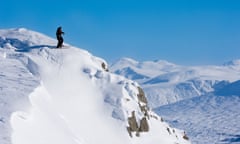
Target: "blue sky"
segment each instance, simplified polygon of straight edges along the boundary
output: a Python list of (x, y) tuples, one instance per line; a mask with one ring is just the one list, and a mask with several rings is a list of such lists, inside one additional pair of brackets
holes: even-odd
[(57, 27), (61, 25), (66, 34), (64, 36), (65, 42), (69, 43), (87, 50), (97, 56), (104, 58), (110, 63), (122, 57), (130, 57), (140, 61), (162, 59), (167, 60), (174, 63), (188, 65), (221, 64), (227, 61), (240, 58), (240, 0), (100, 0), (43, 0), (39, 1), (27, 0), (1, 0), (0, 19), (0, 28), (14, 28), (23, 27), (33, 30), (55, 37), (55, 31)]

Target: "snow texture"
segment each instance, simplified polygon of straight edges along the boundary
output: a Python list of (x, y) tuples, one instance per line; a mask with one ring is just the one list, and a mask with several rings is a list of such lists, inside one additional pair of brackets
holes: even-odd
[[(127, 77), (129, 76), (134, 77), (134, 75), (142, 75), (142, 78), (136, 79), (143, 87), (145, 91), (151, 108), (161, 116), (174, 127), (186, 130), (186, 132), (194, 144), (231, 144), (229, 143), (240, 144), (240, 129), (239, 125), (240, 117), (240, 79), (240, 60), (234, 60), (219, 66), (181, 66), (172, 64), (168, 62), (158, 64), (156, 61), (148, 62), (139, 62), (125, 58), (123, 58), (112, 65), (111, 70), (122, 75)], [(124, 69), (128, 67), (128, 74)], [(152, 67), (150, 71), (147, 67)]]
[(164, 106), (157, 108), (156, 111), (159, 115), (162, 115), (164, 119), (171, 123), (172, 126), (179, 128), (185, 129), (190, 138), (194, 144), (204, 144), (208, 143), (223, 144), (230, 144), (228, 143), (239, 144), (240, 142), (240, 125), (239, 127), (240, 116), (239, 112), (240, 108), (240, 95), (236, 96), (227, 96), (205, 95), (207, 96), (202, 96), (178, 102), (177, 103)]
[(137, 123), (145, 116), (140, 107), (141, 103), (138, 98), (139, 91), (138, 90), (139, 84), (138, 83), (115, 74), (108, 72), (102, 67), (103, 63), (107, 65), (106, 61), (100, 58), (94, 56), (87, 51), (67, 44), (64, 44), (66, 48), (60, 49), (55, 48), (57, 41), (37, 32), (31, 31), (24, 28), (14, 29), (0, 30), (0, 129), (0, 143), (3, 144), (68, 144), (95, 144), (99, 143), (110, 144), (144, 144), (155, 143), (174, 144), (178, 143), (187, 144), (191, 142), (183, 138), (185, 131), (172, 128), (152, 111), (148, 111), (149, 115), (148, 122), (150, 129), (148, 132), (141, 132), (138, 138), (133, 132), (133, 137), (130, 137), (127, 131), (128, 123), (128, 119), (133, 111), (135, 111)]
[(139, 62), (129, 58), (122, 58), (116, 62), (111, 65), (110, 70), (111, 71), (137, 81), (143, 88), (148, 98), (150, 107), (152, 108), (156, 108), (160, 106), (173, 103), (185, 99), (203, 95), (208, 93), (214, 91), (214, 86), (223, 81), (227, 81), (232, 82), (238, 80), (240, 75), (240, 69), (239, 60), (235, 60), (224, 64), (220, 66), (182, 66), (178, 65), (162, 60)]

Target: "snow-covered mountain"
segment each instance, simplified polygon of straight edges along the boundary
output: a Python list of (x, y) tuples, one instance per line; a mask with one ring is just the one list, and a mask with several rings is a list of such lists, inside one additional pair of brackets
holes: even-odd
[[(229, 143), (240, 144), (240, 126), (239, 128), (240, 115), (240, 60), (235, 60), (224, 64), (220, 66), (179, 66), (165, 61), (159, 64), (157, 61), (139, 62), (128, 58), (123, 58), (115, 63), (110, 68), (110, 70), (130, 78), (134, 78), (134, 74), (142, 75), (142, 78), (134, 79), (141, 84), (146, 93), (146, 96), (152, 108), (173, 126), (181, 129), (185, 129), (194, 144), (231, 144)], [(147, 69), (151, 66), (151, 70)], [(128, 68), (128, 72), (124, 71)]]
[(155, 109), (156, 112), (161, 115), (169, 122), (174, 126), (180, 128), (184, 128), (188, 132), (189, 136), (194, 144), (204, 144), (208, 143), (223, 144), (240, 144), (240, 127), (239, 123), (240, 119), (240, 80), (232, 83), (228, 84), (217, 90), (213, 93), (206, 95), (185, 100), (172, 104), (160, 107)]
[(94, 144), (100, 143), (109, 144), (148, 144), (153, 143), (176, 144), (189, 144), (190, 142), (184, 131), (172, 128), (157, 115), (149, 109), (148, 102), (142, 89), (138, 83), (119, 75), (108, 72), (107, 62), (102, 59), (94, 56), (85, 50), (76, 48), (66, 43), (64, 49), (55, 49), (56, 41), (42, 34), (22, 28), (18, 29), (14, 29), (0, 30), (0, 144), (34, 144)]
[(232, 82), (238, 80), (240, 77), (240, 65), (239, 60), (232, 61), (220, 66), (182, 66), (171, 63), (161, 60), (155, 61), (151, 61), (139, 62), (129, 58), (123, 58), (111, 65), (110, 70), (111, 71), (124, 76), (132, 79), (140, 83), (146, 93), (151, 108), (155, 108), (164, 105), (176, 102), (182, 100), (194, 97), (203, 95), (208, 93), (214, 91), (214, 87), (223, 81), (227, 81)]

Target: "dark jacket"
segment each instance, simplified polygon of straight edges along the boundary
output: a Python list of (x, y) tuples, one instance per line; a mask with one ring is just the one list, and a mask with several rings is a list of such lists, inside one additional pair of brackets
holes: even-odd
[(63, 39), (62, 34), (64, 34), (64, 33), (61, 28), (62, 27), (58, 27), (56, 32), (56, 36), (58, 41), (57, 48), (64, 46), (62, 45), (64, 40)]
[(56, 32), (56, 36), (60, 36), (65, 33), (63, 32), (61, 27), (58, 27)]

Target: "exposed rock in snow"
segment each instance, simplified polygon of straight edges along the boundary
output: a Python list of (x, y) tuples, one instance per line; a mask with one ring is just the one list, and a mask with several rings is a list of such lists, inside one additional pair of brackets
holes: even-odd
[[(134, 69), (135, 73), (124, 71), (127, 73), (118, 73), (122, 75), (134, 78), (134, 76), (143, 75), (141, 79), (136, 79), (142, 86), (146, 94), (148, 100), (149, 106), (155, 110), (161, 116), (175, 127), (186, 130), (188, 136), (184, 136), (187, 140), (189, 136), (193, 143), (201, 144), (212, 143), (239, 143), (239, 130), (240, 128), (238, 124), (240, 120), (240, 104), (239, 106), (240, 94), (240, 64), (238, 59), (225, 64), (222, 66), (179, 66), (173, 65), (173, 67), (168, 67), (167, 71), (160, 63), (159, 67), (157, 63), (155, 63), (155, 67), (152, 67), (152, 73), (159, 73), (159, 75), (146, 77), (145, 66), (140, 69), (136, 66), (132, 66), (125, 64), (130, 69)], [(112, 69), (116, 72), (124, 70), (124, 66), (115, 65)]]
[(172, 128), (152, 111), (148, 107), (148, 102), (143, 91), (140, 87), (138, 83), (115, 74), (108, 72), (107, 62), (100, 58), (96, 57), (84, 50), (67, 45), (68, 49), (55, 49), (56, 41), (42, 34), (22, 28), (18, 29), (0, 30), (0, 97), (0, 144), (51, 144), (55, 143), (60, 144), (94, 144), (99, 143), (110, 144), (144, 144), (155, 143), (174, 144), (178, 143), (185, 144), (191, 143), (184, 138), (184, 131)]

